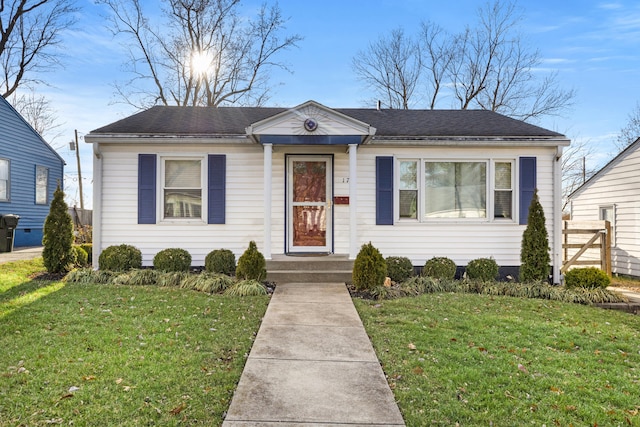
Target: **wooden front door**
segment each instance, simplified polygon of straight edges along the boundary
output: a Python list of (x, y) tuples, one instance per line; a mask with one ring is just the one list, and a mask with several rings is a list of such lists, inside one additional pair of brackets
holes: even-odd
[(287, 163), (287, 192), (288, 252), (320, 252), (324, 253), (332, 251), (332, 181), (332, 156), (289, 156)]

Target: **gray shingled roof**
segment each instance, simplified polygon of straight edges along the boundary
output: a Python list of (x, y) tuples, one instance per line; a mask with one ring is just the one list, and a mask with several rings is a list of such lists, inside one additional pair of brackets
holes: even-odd
[[(416, 137), (563, 137), (561, 134), (486, 110), (402, 110), (346, 109), (337, 108), (336, 111), (377, 128), (376, 136), (397, 137), (405, 136)], [(247, 126), (288, 110), (285, 108), (243, 107), (222, 107), (216, 108), (198, 107), (156, 106), (147, 110), (92, 131), (91, 134), (178, 135), (244, 135)]]

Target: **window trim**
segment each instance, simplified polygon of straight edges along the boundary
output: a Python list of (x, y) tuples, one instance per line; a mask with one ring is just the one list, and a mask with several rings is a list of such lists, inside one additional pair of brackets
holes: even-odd
[[(207, 224), (208, 212), (208, 184), (207, 179), (208, 175), (207, 164), (207, 155), (195, 155), (191, 154), (179, 155), (172, 153), (170, 154), (158, 154), (159, 162), (159, 166), (157, 169), (157, 201), (158, 199), (156, 215), (159, 219), (158, 223), (171, 224), (179, 223), (182, 224)], [(194, 160), (200, 162), (200, 181), (201, 203), (201, 213), (200, 217), (187, 217), (183, 218), (177, 217), (165, 217), (165, 180), (166, 160)]]
[[(43, 165), (35, 165), (35, 193), (34, 195), (35, 199), (34, 201), (36, 205), (47, 205), (49, 201), (48, 193), (49, 181), (49, 168)], [(42, 169), (45, 173), (44, 194), (44, 201), (38, 201), (38, 171)]]
[(6, 161), (7, 167), (6, 191), (6, 198), (0, 198), (0, 202), (10, 202), (11, 198), (11, 160), (7, 158), (0, 158), (0, 161)]
[[(395, 161), (394, 181), (395, 185), (394, 192), (394, 216), (396, 224), (435, 223), (484, 223), (517, 224), (519, 215), (518, 208), (518, 201), (517, 158), (489, 157), (476, 158), (472, 157), (456, 158), (436, 158), (404, 156), (400, 157), (394, 157)], [(446, 218), (442, 217), (436, 218), (424, 218), (425, 189), (424, 184), (424, 166), (426, 162), (438, 163), (442, 162), (459, 163), (484, 163), (486, 167), (486, 216), (481, 218)], [(417, 162), (417, 183), (418, 189), (417, 218), (408, 218), (400, 217), (400, 166), (402, 162)], [(509, 163), (511, 167), (511, 218), (495, 218), (495, 175), (496, 163)]]

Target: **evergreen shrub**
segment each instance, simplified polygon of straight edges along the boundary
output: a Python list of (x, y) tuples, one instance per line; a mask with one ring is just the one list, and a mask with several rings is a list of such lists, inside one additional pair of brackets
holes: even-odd
[(80, 245), (73, 245), (73, 249), (75, 253), (76, 257), (76, 265), (80, 267), (86, 267), (88, 264), (88, 255), (85, 249)]
[(74, 240), (72, 219), (68, 212), (68, 206), (64, 201), (64, 193), (58, 185), (51, 203), (49, 213), (45, 220), (43, 234), (43, 262), (45, 267), (49, 273), (65, 273), (71, 270), (74, 266), (76, 262), (76, 253), (73, 248), (73, 244)]
[(479, 258), (473, 260), (469, 262), (466, 269), (467, 278), (474, 280), (489, 281), (495, 280), (497, 276), (499, 271), (499, 267), (495, 260), (491, 258)]
[(580, 287), (590, 289), (605, 288), (610, 284), (611, 280), (605, 272), (595, 267), (588, 267), (584, 268), (577, 268), (569, 270), (565, 274), (565, 286), (568, 288), (576, 288)]
[(154, 256), (153, 265), (156, 270), (167, 272), (188, 272), (191, 265), (192, 258), (188, 251), (178, 248), (169, 248), (160, 251)]
[(355, 260), (352, 275), (352, 280), (356, 290), (371, 290), (384, 285), (385, 278), (387, 277), (387, 265), (380, 251), (370, 243), (362, 245), (362, 246)]
[(454, 279), (456, 272), (456, 265), (454, 261), (446, 257), (434, 257), (426, 261), (422, 271), (422, 276), (424, 276), (439, 279), (445, 279), (450, 280)]
[(264, 257), (258, 249), (255, 242), (251, 241), (248, 247), (238, 260), (236, 271), (236, 277), (240, 280), (252, 280), (261, 281), (266, 278), (266, 261)]
[(519, 277), (521, 282), (525, 282), (547, 281), (550, 269), (550, 261), (548, 235), (545, 223), (545, 217), (543, 209), (540, 203), (536, 189), (531, 203), (529, 209), (527, 226), (523, 234), (521, 246), (521, 263)]
[(414, 275), (413, 265), (410, 259), (406, 257), (402, 257), (390, 256), (385, 259), (387, 267), (387, 274), (390, 279), (396, 283), (400, 283), (406, 280)]
[(92, 265), (92, 243), (84, 243), (80, 245), (79, 246), (83, 249), (84, 249), (87, 254), (87, 265)]
[(140, 250), (131, 245), (123, 244), (119, 245), (115, 245), (105, 248), (99, 256), (99, 268), (104, 270), (115, 271), (127, 271), (131, 269), (138, 269), (142, 267), (142, 255)]
[(236, 261), (234, 253), (227, 249), (216, 249), (207, 254), (205, 261), (205, 269), (207, 272), (224, 274), (230, 276), (235, 274), (236, 268)]

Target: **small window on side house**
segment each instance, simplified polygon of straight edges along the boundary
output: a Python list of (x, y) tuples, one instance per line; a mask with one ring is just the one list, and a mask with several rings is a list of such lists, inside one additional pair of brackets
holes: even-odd
[(164, 159), (163, 195), (164, 219), (171, 219), (184, 218), (191, 219), (202, 219), (202, 161), (199, 159)]
[(48, 168), (41, 166), (36, 166), (35, 199), (35, 204), (42, 204), (46, 205), (48, 201), (47, 199), (48, 177)]
[(399, 204), (399, 215), (401, 219), (417, 219), (418, 215), (417, 211), (418, 207), (418, 161), (401, 161), (400, 166)]
[(610, 205), (608, 206), (603, 206), (599, 207), (599, 219), (603, 221), (609, 221), (610, 225), (611, 233), (610, 241), (612, 247), (616, 245), (616, 240), (615, 238), (616, 234), (615, 229), (616, 231), (615, 220), (615, 206)]
[(10, 182), (9, 159), (0, 159), (0, 201), (9, 201), (10, 189)]
[(513, 201), (513, 191), (512, 168), (512, 162), (495, 162), (495, 176), (494, 199), (494, 218), (499, 219), (512, 219)]

